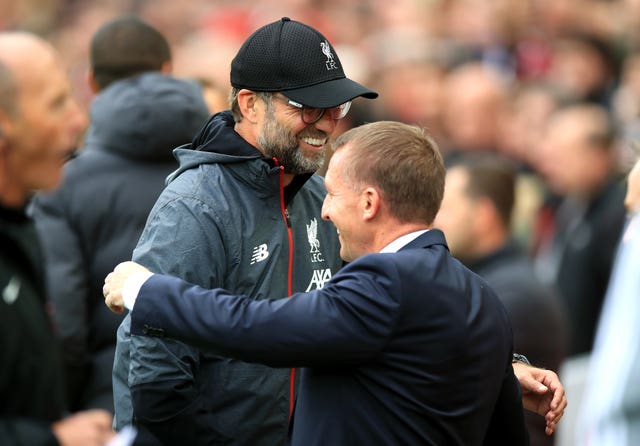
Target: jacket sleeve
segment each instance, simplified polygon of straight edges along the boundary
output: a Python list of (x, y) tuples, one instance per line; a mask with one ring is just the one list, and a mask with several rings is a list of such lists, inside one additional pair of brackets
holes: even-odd
[(0, 444), (5, 445), (20, 445), (43, 446), (58, 446), (59, 443), (54, 435), (50, 425), (44, 422), (33, 419), (25, 418), (6, 418), (0, 420)]
[(483, 444), (488, 446), (493, 445), (518, 445), (525, 446), (529, 445), (529, 436), (525, 425), (520, 386), (513, 372), (512, 366), (509, 362), (505, 369), (505, 373), (498, 399), (491, 417), (489, 427), (485, 438)]
[(89, 282), (87, 267), (88, 263), (84, 256), (79, 238), (69, 222), (64, 207), (57, 194), (38, 196), (33, 205), (33, 216), (40, 238), (44, 254), (48, 296), (54, 307), (54, 318), (62, 345), (66, 380), (67, 396), (71, 408), (75, 407), (79, 402), (86, 384), (90, 366), (90, 356), (88, 342), (89, 322), (88, 318)]
[(318, 366), (331, 363), (358, 363), (374, 356), (383, 349), (395, 328), (399, 307), (397, 283), (394, 273), (369, 261), (367, 265), (351, 263), (321, 289), (308, 293), (300, 293), (286, 299), (253, 300), (245, 296), (236, 296), (223, 289), (206, 290), (170, 276), (154, 275), (143, 285), (132, 313), (132, 334), (173, 337), (219, 354), (251, 362), (257, 362), (277, 367)]
[[(194, 444), (206, 437), (206, 415), (199, 405), (197, 376), (201, 357), (200, 352), (194, 347), (172, 340), (144, 337), (130, 336), (130, 362), (128, 382), (131, 393), (134, 421), (143, 434), (160, 439), (166, 444)], [(203, 216), (210, 215), (210, 210), (203, 209), (203, 204), (196, 200), (182, 199), (159, 202), (153, 210), (132, 258), (155, 271), (163, 271), (203, 283), (215, 282), (224, 263), (224, 252), (215, 228), (215, 223)]]

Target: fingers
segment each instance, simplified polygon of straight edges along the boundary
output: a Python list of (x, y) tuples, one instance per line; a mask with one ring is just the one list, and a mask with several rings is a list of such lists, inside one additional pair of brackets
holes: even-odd
[(545, 416), (547, 423), (551, 422), (557, 424), (560, 420), (564, 414), (565, 409), (567, 405), (567, 401), (564, 397), (560, 403), (559, 403), (557, 408), (549, 410)]
[(124, 306), (119, 303), (114, 301), (115, 299), (113, 296), (109, 295), (105, 298), (105, 303), (108, 307), (109, 309), (115, 313), (120, 314), (124, 312)]
[(545, 433), (551, 436), (555, 431), (557, 426), (564, 414), (567, 403), (565, 392), (557, 374), (552, 371), (533, 367), (518, 363), (513, 363), (514, 372), (520, 383), (523, 395), (523, 407), (545, 417), (546, 422)]
[(543, 382), (543, 377), (539, 375), (542, 370), (519, 362), (512, 363), (514, 373), (518, 380), (524, 393), (531, 392), (538, 394), (544, 394), (548, 391), (548, 387)]
[(118, 314), (122, 314), (124, 311), (124, 307), (121, 302), (118, 301), (117, 294), (112, 292), (114, 274), (115, 270), (111, 273), (106, 276), (105, 281), (103, 287), (103, 295), (105, 299), (105, 303), (111, 311)]
[(101, 446), (115, 436), (115, 432), (112, 430), (111, 425), (112, 418), (109, 412), (99, 409), (95, 409), (81, 412), (77, 412), (70, 416), (52, 424), (52, 429), (56, 438), (61, 445), (70, 446)]
[(555, 423), (551, 424), (548, 423), (545, 429), (545, 431), (546, 435), (550, 436), (553, 435), (554, 431), (555, 431), (556, 425)]
[(545, 433), (548, 435), (552, 435), (556, 429), (559, 422), (564, 414), (564, 411), (559, 412), (555, 412), (549, 411), (546, 416), (546, 424)]
[(519, 381), (523, 391), (532, 392), (538, 394), (544, 394), (550, 389), (546, 386), (531, 375), (522, 375)]
[(554, 395), (550, 405), (552, 409), (559, 411), (564, 411), (567, 405), (567, 401), (563, 386), (561, 386), (552, 388)]
[(567, 406), (568, 402), (562, 386), (554, 389), (553, 401), (550, 404), (550, 410), (545, 415), (546, 423), (546, 427), (545, 431), (547, 435), (552, 435), (561, 419)]
[(97, 426), (111, 430), (112, 422), (112, 415), (108, 411), (101, 409), (91, 409), (81, 412)]
[(107, 302), (106, 303), (106, 304), (111, 311), (117, 314), (122, 314), (124, 311), (124, 307), (119, 305)]

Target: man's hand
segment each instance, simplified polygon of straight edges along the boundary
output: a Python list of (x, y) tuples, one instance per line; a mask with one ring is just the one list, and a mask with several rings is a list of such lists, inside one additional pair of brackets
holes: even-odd
[(137, 273), (142, 272), (149, 272), (149, 270), (141, 265), (131, 261), (128, 261), (118, 264), (113, 271), (106, 276), (103, 288), (103, 293), (106, 305), (115, 313), (122, 313), (124, 310), (124, 302), (122, 294), (123, 288), (128, 278)]
[(101, 409), (94, 409), (76, 413), (60, 421), (56, 422), (52, 425), (52, 429), (55, 436), (61, 446), (100, 446), (105, 445), (107, 441), (114, 437), (116, 433), (111, 429), (112, 417), (110, 413)]
[(563, 415), (567, 402), (564, 389), (556, 373), (552, 371), (538, 368), (516, 361), (513, 365), (514, 373), (520, 383), (522, 391), (523, 404), (524, 408), (545, 417), (546, 421), (546, 435), (552, 435), (557, 425)]

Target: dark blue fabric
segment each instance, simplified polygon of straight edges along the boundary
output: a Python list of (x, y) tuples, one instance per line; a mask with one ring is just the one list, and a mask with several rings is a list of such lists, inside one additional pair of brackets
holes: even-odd
[(255, 301), (221, 289), (205, 290), (167, 276), (154, 275), (142, 288), (132, 315), (131, 334), (174, 337), (216, 353), (277, 367), (303, 367), (290, 440), (293, 445), (415, 444), (426, 445), (482, 445), (486, 436), (494, 444), (527, 445), (519, 388), (511, 367), (512, 333), (505, 309), (485, 282), (450, 256), (442, 232), (432, 229), (396, 253), (366, 255), (345, 266), (324, 288), (308, 293), (298, 293), (287, 299)]

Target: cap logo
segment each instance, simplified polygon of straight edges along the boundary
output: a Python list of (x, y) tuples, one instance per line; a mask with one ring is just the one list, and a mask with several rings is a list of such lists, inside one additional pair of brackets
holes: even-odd
[(335, 61), (329, 44), (327, 40), (324, 41), (320, 43), (320, 44), (322, 52), (327, 58), (325, 62), (325, 64), (327, 71), (338, 69), (338, 67)]

